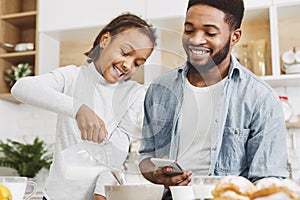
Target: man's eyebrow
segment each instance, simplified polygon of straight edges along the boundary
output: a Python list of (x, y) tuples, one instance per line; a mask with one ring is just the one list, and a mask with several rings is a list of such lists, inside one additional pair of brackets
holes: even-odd
[(184, 25), (185, 27), (186, 25), (195, 26), (190, 22), (185, 22)]
[[(207, 24), (203, 26), (206, 28), (213, 28), (219, 30), (221, 29), (217, 26), (213, 24)], [(185, 21), (184, 26), (194, 26), (194, 24), (190, 22), (186, 22)]]
[(220, 30), (221, 29), (217, 26), (213, 24), (207, 24), (205, 25), (204, 26), (204, 27), (218, 29), (216, 30)]

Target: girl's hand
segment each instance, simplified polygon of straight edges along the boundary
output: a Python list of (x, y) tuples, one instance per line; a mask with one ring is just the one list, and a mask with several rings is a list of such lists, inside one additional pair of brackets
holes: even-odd
[(98, 194), (94, 194), (94, 196), (93, 200), (106, 200), (106, 197), (103, 196)]
[(86, 105), (82, 105), (79, 109), (76, 116), (76, 120), (79, 128), (81, 132), (81, 137), (83, 140), (87, 140), (99, 143), (103, 142), (103, 141), (106, 137), (107, 139), (108, 133), (105, 127), (104, 121), (91, 109), (87, 106)]

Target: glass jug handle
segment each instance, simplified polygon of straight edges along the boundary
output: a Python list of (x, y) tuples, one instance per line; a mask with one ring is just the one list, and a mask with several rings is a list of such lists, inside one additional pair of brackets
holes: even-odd
[(28, 195), (27, 193), (25, 197), (24, 200), (28, 200), (36, 194), (38, 187), (36, 183), (37, 182), (31, 181), (26, 181), (27, 185), (31, 185), (32, 186), (32, 190)]

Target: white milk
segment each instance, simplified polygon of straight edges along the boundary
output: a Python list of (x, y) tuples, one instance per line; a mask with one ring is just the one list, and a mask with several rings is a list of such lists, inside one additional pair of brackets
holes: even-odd
[(62, 157), (61, 168), (64, 178), (71, 180), (81, 180), (92, 179), (96, 178), (99, 174), (101, 172), (107, 169), (107, 168), (102, 165), (98, 162), (92, 157), (90, 155), (83, 147), (81, 144), (77, 144), (62, 151), (61, 155)]
[(93, 167), (89, 166), (81, 166), (65, 165), (63, 169), (64, 178), (71, 180), (79, 180), (92, 179), (98, 176), (102, 171), (107, 170), (107, 168), (100, 166)]

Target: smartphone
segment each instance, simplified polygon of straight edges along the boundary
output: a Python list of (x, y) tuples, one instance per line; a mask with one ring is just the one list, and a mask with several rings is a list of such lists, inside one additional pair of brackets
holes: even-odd
[(173, 176), (178, 175), (183, 173), (183, 170), (182, 169), (176, 161), (171, 159), (155, 158), (150, 158), (151, 162), (157, 167), (162, 167), (160, 168), (168, 166), (172, 167), (172, 169), (173, 169), (171, 173), (167, 174), (168, 175)]

